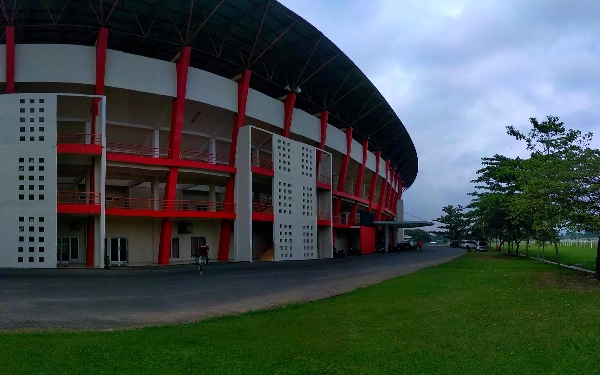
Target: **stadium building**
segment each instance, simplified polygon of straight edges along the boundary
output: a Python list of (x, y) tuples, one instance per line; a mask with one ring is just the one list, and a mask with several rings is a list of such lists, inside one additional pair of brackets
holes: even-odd
[(341, 249), (360, 248), (363, 253), (373, 252), (378, 239), (396, 242), (396, 230), (378, 229), (372, 222), (402, 220), (402, 192), (413, 184), (418, 171), (416, 150), (402, 122), (375, 87), (356, 65), (315, 27), (276, 1), (258, 0), (149, 1), (135, 0), (9, 0), (1, 2), (0, 91), (0, 246), (0, 267), (104, 266), (105, 257), (114, 265), (189, 263), (197, 246), (206, 240), (212, 260), (231, 261), (330, 259), (334, 243)]

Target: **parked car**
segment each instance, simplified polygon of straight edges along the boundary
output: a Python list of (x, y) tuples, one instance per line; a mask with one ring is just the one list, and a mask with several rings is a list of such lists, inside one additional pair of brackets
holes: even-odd
[(399, 250), (403, 251), (406, 250), (416, 250), (417, 246), (416, 243), (411, 240), (407, 240), (403, 241), (398, 244)]
[(463, 240), (460, 245), (460, 247), (469, 251), (472, 249), (477, 249), (478, 243), (477, 245), (477, 241), (471, 240)]
[(477, 241), (477, 244), (476, 251), (487, 251), (488, 249), (488, 242), (486, 241)]
[(460, 247), (461, 243), (461, 241), (459, 240), (451, 240), (450, 245), (452, 248), (456, 248)]

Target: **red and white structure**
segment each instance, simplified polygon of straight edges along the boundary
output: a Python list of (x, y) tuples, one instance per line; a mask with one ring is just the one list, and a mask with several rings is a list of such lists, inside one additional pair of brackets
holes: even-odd
[(274, 0), (180, 2), (178, 6), (148, 8), (142, 1), (97, 1), (47, 2), (43, 0), (16, 1), (1, 9), (3, 35), (0, 55), (0, 127), (0, 267), (104, 266), (105, 257), (112, 265), (188, 263), (201, 242), (208, 244), (212, 261), (294, 260), (331, 258), (334, 243), (340, 248), (359, 247), (366, 253), (374, 251), (377, 234), (395, 240), (393, 233), (378, 233), (368, 220), (402, 220), (402, 192), (412, 184), (417, 174), (417, 153), (401, 121), (361, 71), (314, 27)]

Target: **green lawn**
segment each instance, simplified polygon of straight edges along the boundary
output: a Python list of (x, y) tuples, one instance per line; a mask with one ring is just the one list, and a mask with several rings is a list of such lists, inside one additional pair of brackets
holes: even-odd
[[(592, 248), (588, 242), (582, 246), (559, 246), (559, 250), (560, 260), (562, 264), (572, 265), (591, 270), (595, 270), (596, 260), (596, 248), (597, 244), (593, 243)], [(548, 260), (556, 262), (556, 257), (555, 250), (553, 245), (545, 246), (543, 249), (541, 246), (531, 245), (529, 254), (532, 257)], [(524, 245), (523, 243), (520, 249), (520, 253), (524, 254)]]
[(600, 283), (566, 269), (529, 259), (492, 252), (483, 254), (468, 253), (450, 263), (421, 271), (335, 298), (185, 325), (106, 332), (21, 332), (0, 334), (0, 373), (13, 374), (27, 373), (46, 374), (71, 373), (92, 374), (137, 373), (144, 374), (195, 373), (254, 374), (274, 373), (281, 374), (338, 374), (583, 374), (598, 373), (598, 350), (600, 346)]

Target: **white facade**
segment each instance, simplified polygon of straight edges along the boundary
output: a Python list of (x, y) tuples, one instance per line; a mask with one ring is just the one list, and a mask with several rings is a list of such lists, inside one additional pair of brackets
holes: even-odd
[[(157, 263), (161, 216), (141, 217), (106, 216), (108, 203), (128, 199), (128, 209), (139, 200), (158, 208), (164, 195), (164, 181), (169, 165), (157, 162), (162, 151), (168, 147), (172, 100), (176, 95), (176, 69), (174, 63), (108, 50), (106, 64), (106, 99), (102, 101), (96, 133), (102, 135), (102, 153), (85, 160), (76, 155), (57, 155), (57, 133), (89, 133), (91, 119), (89, 101), (82, 105), (75, 96), (57, 102), (57, 97), (92, 93), (95, 80), (95, 48), (80, 45), (16, 45), (15, 76), (18, 94), (0, 95), (0, 174), (4, 182), (0, 187), (0, 267), (55, 267), (57, 263), (57, 238), (78, 238), (80, 256), (72, 259), (72, 264), (84, 264), (87, 241), (94, 241), (94, 267), (102, 267), (105, 255), (112, 256), (116, 245), (126, 247), (126, 259), (122, 264)], [(268, 186), (251, 169), (251, 158), (257, 154), (273, 163), (271, 186), (273, 213), (272, 246), (275, 260), (299, 260), (331, 257), (332, 226), (317, 226), (319, 214), (331, 214), (332, 190), (317, 190), (317, 173), (329, 179), (339, 172), (339, 161), (346, 152), (346, 133), (329, 124), (321, 169), (317, 171), (315, 146), (320, 140), (320, 123), (318, 117), (298, 109), (294, 110), (290, 139), (272, 133), (283, 128), (284, 107), (283, 102), (250, 88), (247, 101), (246, 124), (239, 132), (235, 179), (235, 226), (229, 259), (235, 261), (258, 260), (253, 247), (253, 201), (253, 185)], [(237, 109), (237, 82), (191, 67), (188, 74), (182, 146), (188, 153), (229, 155), (233, 117)], [(196, 238), (204, 238), (216, 257), (221, 219), (183, 218), (173, 219), (173, 242), (179, 252), (172, 252), (171, 262), (189, 262)], [(228, 172), (180, 167), (176, 197), (182, 201), (222, 201), (226, 179), (232, 176)], [(75, 191), (89, 190), (91, 181), (95, 185), (93, 190), (101, 195), (101, 213), (93, 215), (94, 239), (85, 239), (87, 215), (57, 217), (57, 192), (65, 189)], [(139, 146), (133, 152), (156, 158), (157, 164), (139, 163), (129, 164), (106, 156), (118, 150), (118, 144)], [(353, 140), (350, 173), (347, 180), (349, 186), (362, 160), (362, 145)], [(376, 157), (369, 151), (366, 165), (367, 173), (375, 173)], [(192, 223), (193, 233), (177, 233), (180, 221)], [(4, 71), (5, 48), (0, 46), (0, 70)], [(385, 162), (380, 160), (379, 175), (385, 179)], [(365, 177), (362, 190), (368, 191), (371, 181)], [(267, 134), (255, 137), (252, 129)], [(79, 177), (91, 171), (95, 177)]]

